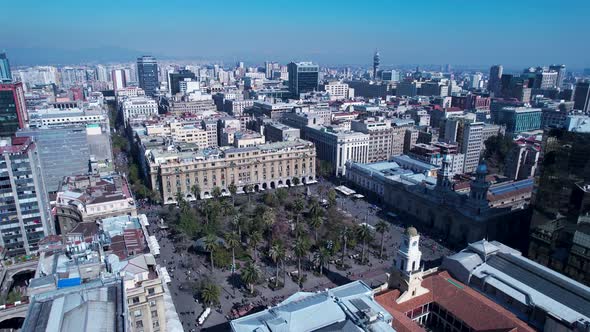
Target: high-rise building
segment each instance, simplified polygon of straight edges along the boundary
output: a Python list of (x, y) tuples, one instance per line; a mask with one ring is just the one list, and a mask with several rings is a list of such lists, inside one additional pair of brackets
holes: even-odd
[(8, 137), (13, 136), (17, 129), (23, 128), (28, 120), (28, 115), (27, 115), (23, 84), (19, 81), (18, 83), (0, 84), (0, 137)]
[(12, 76), (9, 61), (6, 55), (6, 53), (0, 53), (0, 83), (5, 82), (11, 82), (12, 80)]
[(378, 78), (378, 72), (380, 64), (380, 55), (378, 51), (377, 50), (374, 54), (373, 59), (373, 77), (376, 81)]
[(501, 79), (503, 72), (503, 66), (501, 65), (495, 65), (490, 68), (490, 73), (488, 83), (488, 90), (496, 95), (500, 93), (501, 89)]
[(143, 56), (137, 59), (137, 73), (139, 82), (139, 86), (143, 89), (148, 96), (153, 96), (156, 92), (158, 88), (159, 83), (158, 76), (158, 65), (155, 57), (151, 56)]
[(0, 243), (4, 249), (6, 255), (11, 257), (35, 253), (38, 248), (39, 241), (48, 235), (55, 234), (50, 217), (47, 197), (43, 179), (40, 172), (40, 166), (36, 146), (30, 138), (14, 138), (11, 143), (3, 140), (0, 144), (0, 180), (2, 196), (0, 203), (0, 211), (2, 211), (2, 226), (0, 230)]
[(299, 62), (297, 63), (293, 62), (288, 65), (289, 80), (288, 83), (290, 94), (295, 98), (299, 98), (300, 94), (316, 91), (318, 90), (319, 76), (319, 66), (310, 62)]
[(126, 82), (127, 82), (125, 74), (125, 71), (122, 69), (114, 69), (116, 70), (112, 70), (112, 75), (113, 89), (116, 91), (123, 89), (127, 86)]
[(183, 69), (178, 72), (174, 72), (169, 74), (169, 89), (172, 95), (174, 95), (180, 92), (180, 82), (182, 82), (186, 80), (184, 79), (189, 79), (195, 81), (196, 81), (196, 76), (192, 71), (184, 69)]
[(109, 80), (107, 68), (104, 67), (106, 66), (101, 65), (97, 65), (95, 69), (96, 75), (96, 79), (101, 82), (108, 82)]
[(575, 109), (587, 112), (590, 111), (590, 81), (581, 81), (576, 84), (574, 95), (574, 109)]
[(553, 65), (549, 66), (549, 70), (557, 72), (557, 83), (556, 81), (557, 88), (561, 88), (561, 87), (563, 84), (565, 78), (566, 72), (566, 66), (562, 64), (560, 65)]

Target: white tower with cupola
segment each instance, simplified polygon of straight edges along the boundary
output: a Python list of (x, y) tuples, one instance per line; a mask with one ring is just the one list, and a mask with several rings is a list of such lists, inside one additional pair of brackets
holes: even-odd
[(423, 268), (421, 264), (421, 252), (419, 248), (419, 241), (420, 237), (415, 227), (408, 227), (401, 237), (402, 242), (395, 256), (393, 270), (388, 284), (390, 288), (395, 288), (400, 290), (401, 294), (397, 301), (399, 303), (406, 301), (417, 296), (425, 294), (429, 291), (421, 285), (423, 277)]

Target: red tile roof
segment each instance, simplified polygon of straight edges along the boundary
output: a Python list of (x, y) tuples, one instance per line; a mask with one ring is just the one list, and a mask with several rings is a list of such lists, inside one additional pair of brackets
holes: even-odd
[(393, 325), (396, 330), (404, 332), (424, 331), (419, 325), (407, 317), (405, 313), (429, 303), (435, 302), (475, 331), (503, 331), (526, 332), (534, 330), (510, 312), (476, 291), (454, 279), (445, 271), (425, 277), (422, 285), (431, 291), (429, 293), (419, 296), (399, 304), (395, 302), (400, 295), (399, 290), (393, 290), (378, 294), (375, 298), (394, 318)]

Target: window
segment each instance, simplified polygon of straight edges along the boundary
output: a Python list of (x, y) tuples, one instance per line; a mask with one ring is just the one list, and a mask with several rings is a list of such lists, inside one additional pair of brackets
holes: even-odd
[(139, 297), (135, 297), (132, 299), (132, 303), (135, 304), (139, 303), (140, 302)]
[(139, 321), (136, 321), (135, 326), (136, 324), (136, 328), (143, 328), (143, 323), (140, 319)]
[(150, 300), (149, 305), (153, 307), (154, 306), (156, 306), (156, 301), (151, 301)]
[(155, 310), (153, 311), (151, 311), (151, 317), (157, 317), (158, 315), (157, 311)]
[(148, 290), (148, 294), (151, 295), (155, 294), (155, 289), (153, 288), (149, 288)]
[(136, 317), (141, 317), (142, 315), (142, 311), (140, 310), (136, 310), (133, 312), (135, 318)]

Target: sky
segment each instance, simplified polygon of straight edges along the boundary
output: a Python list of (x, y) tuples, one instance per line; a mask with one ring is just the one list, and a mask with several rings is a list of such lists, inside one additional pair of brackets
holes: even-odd
[(309, 60), (324, 64), (369, 64), (376, 49), (380, 52), (382, 65), (426, 64), (487, 65), (496, 63), (517, 67), (564, 63), (570, 68), (590, 67), (590, 0), (432, 0), (367, 0), (363, 1), (335, 0), (264, 1), (258, 0), (108, 0), (95, 1), (63, 0), (56, 1), (31, 0), (27, 1), (7, 1), (1, 5), (3, 14), (0, 23), (0, 49), (5, 49), (14, 64), (40, 61), (81, 61), (96, 56), (97, 61), (106, 58), (128, 58), (130, 62), (139, 54), (152, 54), (164, 59), (200, 59), (230, 61), (241, 60), (247, 62)]

